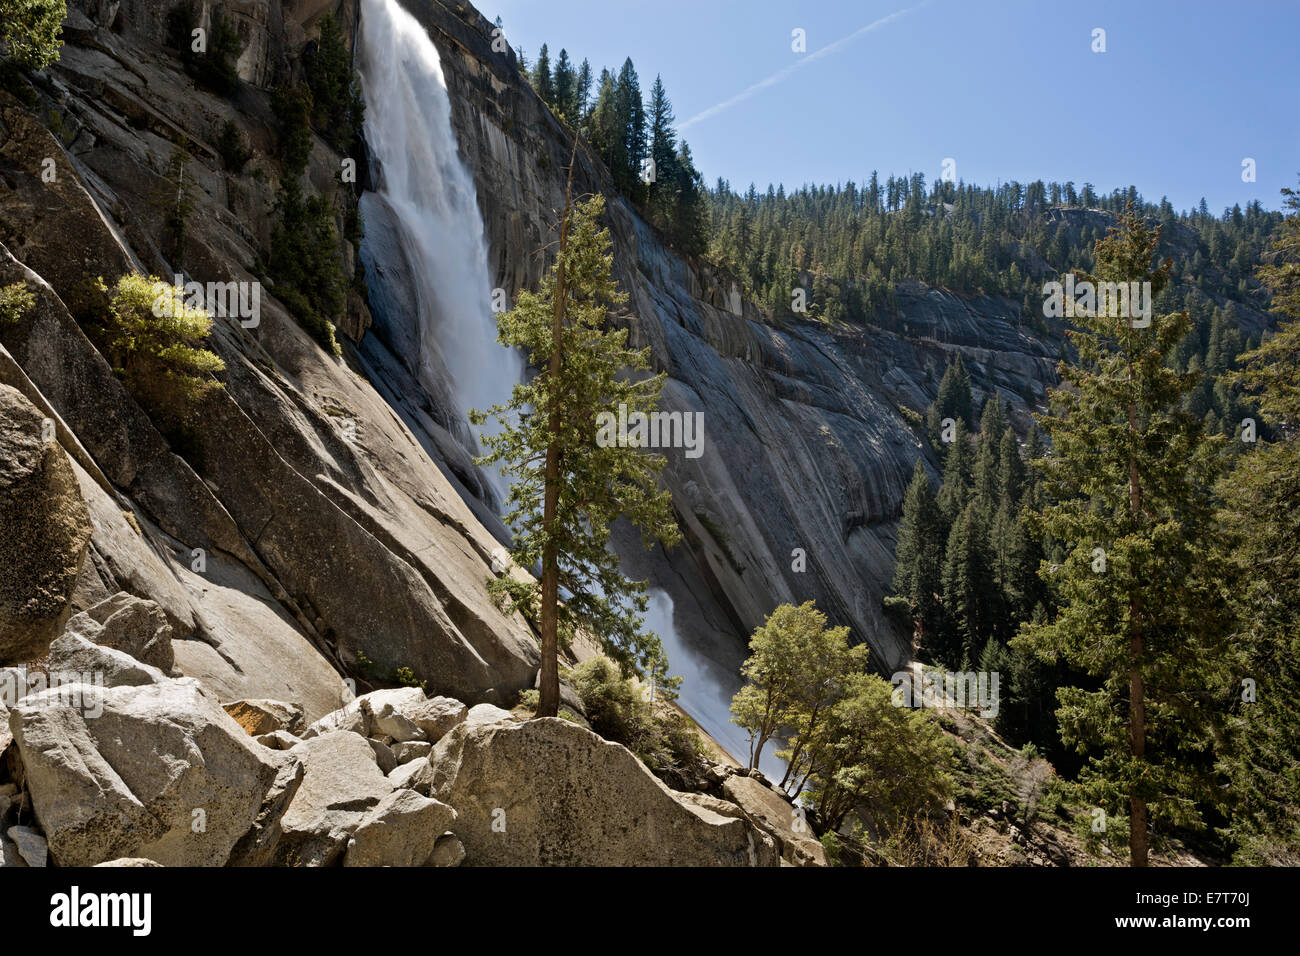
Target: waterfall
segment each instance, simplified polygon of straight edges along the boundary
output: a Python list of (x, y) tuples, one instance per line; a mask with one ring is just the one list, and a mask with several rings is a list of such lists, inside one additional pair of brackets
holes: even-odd
[[(358, 64), (366, 106), (365, 136), (371, 150), (374, 191), (363, 197), (362, 215), (368, 222), (381, 204), (386, 227), (374, 243), (367, 239), (368, 273), (375, 258), (397, 256), (404, 262), (407, 288), (399, 306), (414, 313), (416, 356), (405, 356), (431, 396), (448, 395), (454, 408), (443, 425), (472, 454), (481, 430), (468, 426), (467, 411), (506, 401), (525, 370), (521, 355), (498, 344), (491, 304), (492, 284), (488, 269), (488, 252), (473, 179), (461, 161), (451, 121), (451, 106), (437, 50), (422, 26), (395, 0), (363, 0), (358, 45)], [(507, 489), (495, 469), (482, 470), (501, 502)], [(378, 289), (378, 295), (392, 303), (392, 291)]]

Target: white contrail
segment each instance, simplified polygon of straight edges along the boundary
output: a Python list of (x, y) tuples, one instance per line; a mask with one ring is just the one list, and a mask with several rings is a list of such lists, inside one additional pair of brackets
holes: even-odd
[(683, 132), (695, 124), (718, 114), (764, 89), (773, 86), (814, 61), (837, 51), (861, 36), (895, 20), (926, 5), (929, 0), (923, 2), (885, 16), (826, 46), (806, 56), (802, 57), (793, 64), (750, 86), (734, 96), (699, 113), (689, 119), (679, 127), (678, 132)]

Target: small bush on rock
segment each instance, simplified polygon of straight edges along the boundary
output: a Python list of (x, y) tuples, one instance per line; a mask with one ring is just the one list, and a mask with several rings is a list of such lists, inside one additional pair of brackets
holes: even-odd
[(201, 401), (210, 391), (224, 387), (214, 376), (226, 367), (220, 358), (201, 346), (212, 330), (212, 317), (203, 309), (187, 303), (180, 289), (158, 278), (127, 273), (110, 290), (100, 278), (96, 286), (108, 305), (101, 332), (111, 365), (122, 375), (131, 391), (148, 407), (172, 406), (178, 401), (191, 405)]

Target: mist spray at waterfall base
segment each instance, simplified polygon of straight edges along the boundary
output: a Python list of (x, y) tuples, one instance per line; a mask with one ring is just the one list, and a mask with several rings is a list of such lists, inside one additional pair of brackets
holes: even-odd
[[(417, 354), (402, 355), (429, 396), (446, 398), (453, 406), (441, 423), (468, 454), (478, 454), (480, 437), (494, 429), (491, 421), (481, 429), (469, 426), (467, 412), (506, 402), (525, 371), (521, 355), (497, 343), (488, 251), (473, 178), (462, 162), (452, 123), (452, 109), (438, 51), (422, 26), (395, 0), (362, 0), (357, 62), (366, 105), (365, 138), (370, 149), (374, 190), (361, 198), (367, 228), (362, 250), (373, 300), (390, 324), (403, 325), (402, 341)], [(683, 677), (680, 705), (731, 755), (743, 763), (749, 750), (744, 732), (729, 721), (730, 692), (705, 674), (704, 659), (683, 641), (673, 624), (673, 602), (666, 592), (652, 588), (646, 625), (662, 639), (674, 674)], [(509, 490), (496, 468), (481, 469), (500, 506)], [(778, 780), (784, 769), (769, 743), (761, 768)]]

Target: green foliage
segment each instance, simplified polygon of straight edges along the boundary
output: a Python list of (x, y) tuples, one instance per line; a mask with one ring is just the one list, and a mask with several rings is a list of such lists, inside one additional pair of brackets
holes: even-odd
[[(1047, 659), (1062, 659), (1091, 676), (1087, 686), (1061, 688), (1058, 715), (1063, 741), (1089, 756), (1080, 778), (1088, 797), (1114, 817), (1128, 804), (1134, 824), (1132, 852), (1134, 865), (1146, 864), (1146, 812), (1157, 825), (1199, 827), (1204, 806), (1215, 796), (1210, 773), (1218, 702), (1227, 699), (1226, 640), (1232, 624), (1221, 588), (1222, 570), (1211, 562), (1205, 543), (1212, 539), (1212, 503), (1204, 490), (1212, 486), (1218, 469), (1215, 440), (1205, 437), (1203, 422), (1180, 406), (1196, 376), (1171, 370), (1165, 360), (1188, 330), (1188, 314), (1155, 316), (1149, 328), (1135, 328), (1126, 317), (1086, 316), (1071, 337), (1078, 350), (1080, 364), (1060, 366), (1064, 386), (1052, 392), (1052, 412), (1041, 418), (1052, 436), (1053, 454), (1038, 463), (1050, 501), (1029, 516), (1031, 531), (1064, 542), (1068, 553), (1060, 567), (1043, 567), (1061, 602), (1056, 614), (1026, 626), (1015, 643)], [(1157, 295), (1168, 281), (1171, 264), (1151, 265), (1160, 236), (1132, 209), (1095, 249), (1099, 281), (1149, 281)], [(1099, 571), (1094, 548), (1105, 549), (1105, 569)]]
[(238, 126), (232, 120), (227, 120), (223, 125), (217, 138), (215, 146), (226, 170), (236, 175), (241, 174), (248, 161), (252, 158), (253, 152)]
[(399, 666), (395, 673), (395, 678), (396, 682), (403, 686), (414, 687), (418, 687), (427, 693), (427, 681), (418, 679), (413, 670), (408, 666)]
[[(570, 596), (557, 608), (559, 640), (568, 642), (579, 627), (588, 629), (624, 668), (642, 670), (663, 653), (658, 637), (640, 630), (646, 606), (645, 583), (626, 580), (608, 544), (611, 523), (623, 515), (641, 529), (647, 548), (656, 539), (672, 544), (678, 536), (669, 493), (657, 487), (664, 459), (635, 448), (596, 442), (601, 413), (617, 416), (620, 405), (631, 415), (654, 412), (664, 375), (629, 380), (624, 373), (647, 369), (648, 351), (627, 348), (628, 330), (606, 328), (609, 311), (626, 300), (611, 278), (612, 256), (608, 231), (598, 224), (605, 203), (600, 196), (576, 205), (570, 214), (566, 243), (536, 292), (522, 291), (512, 309), (498, 316), (499, 342), (522, 350), (540, 374), (514, 387), (510, 403), (470, 415), (480, 425), (492, 414), (502, 423), (501, 431), (484, 439), (487, 452), (479, 463), (503, 462), (502, 473), (511, 480), (505, 523), (515, 530), (511, 556), (523, 568), (534, 568), (552, 556), (560, 587)], [(506, 576), (489, 581), (490, 591), (509, 607), (535, 620), (542, 619), (542, 584)], [(545, 526), (546, 458), (553, 454), (558, 483), (553, 526)], [(554, 334), (557, 267), (562, 261), (566, 280), (559, 339)]]
[(747, 683), (732, 699), (732, 721), (748, 732), (750, 739), (749, 770), (758, 766), (764, 746), (784, 728), (792, 726), (804, 715), (809, 726), (804, 736), (815, 730), (834, 692), (838, 676), (858, 670), (865, 664), (866, 647), (849, 648), (847, 627), (827, 628), (825, 617), (810, 600), (797, 607), (786, 603), (776, 608), (750, 638), (750, 655), (741, 669)]
[(327, 13), (319, 20), (319, 37), (303, 56), (304, 77), (311, 94), (311, 122), (326, 141), (342, 153), (351, 149), (364, 122), (364, 106), (359, 79), (352, 67), (352, 59), (342, 30), (332, 14)]
[(38, 70), (48, 67), (59, 59), (61, 45), (61, 28), (67, 13), (64, 0), (0, 0), (0, 40), (3, 44), (6, 57), (24, 68)]
[(748, 682), (732, 699), (733, 721), (749, 732), (751, 740), (749, 767), (757, 766), (765, 742), (784, 732), (788, 745), (778, 752), (789, 768), (780, 784), (797, 800), (802, 794), (824, 832), (837, 830), (849, 812), (860, 808), (880, 827), (897, 827), (906, 819), (938, 809), (951, 793), (950, 752), (939, 726), (927, 713), (894, 706), (892, 685), (866, 671), (867, 648), (848, 646), (848, 627), (826, 628), (826, 618), (811, 601), (797, 607), (786, 604), (777, 608), (751, 638), (751, 654), (741, 669)]
[(912, 623), (915, 642), (922, 647), (934, 647), (942, 638), (944, 624), (941, 577), (944, 560), (942, 545), (944, 538), (943, 520), (936, 504), (924, 463), (918, 458), (914, 468), (913, 478), (905, 494), (898, 532), (893, 590), (896, 595), (904, 599), (908, 620)]
[(926, 711), (894, 706), (891, 684), (873, 674), (851, 673), (840, 681), (841, 693), (826, 713), (824, 725), (808, 738), (800, 758), (792, 765), (796, 773), (803, 769), (808, 782), (805, 799), (815, 810), (823, 829), (837, 829), (850, 811), (861, 807), (875, 824), (885, 830), (897, 830), (909, 819), (940, 810), (953, 793), (951, 750), (939, 725)]
[[(1127, 201), (1142, 202), (1132, 187), (1099, 198), (1087, 188), (1081, 196), (1071, 184), (1010, 182), (991, 189), (938, 180), (928, 186), (921, 174), (881, 181), (874, 171), (867, 184), (809, 185), (787, 192), (783, 186), (738, 191), (722, 178), (711, 191), (711, 255), (737, 275), (746, 294), (774, 310), (788, 302), (788, 275), (817, 276), (809, 291), (811, 309), (829, 319), (876, 325), (904, 334), (915, 334), (893, 307), (894, 290), (901, 281), (914, 280), (968, 295), (987, 294), (1021, 305), (1011, 319), (1040, 333), (1056, 330), (1042, 314), (1042, 284), (1075, 267), (1092, 268), (1093, 244), (1104, 220), (1122, 211)], [(1182, 262), (1172, 295), (1206, 303), (1225, 298), (1249, 305), (1258, 291), (1249, 269), (1281, 218), (1255, 202), (1214, 217), (1205, 212), (1176, 215), (1167, 202), (1140, 208), (1170, 226), (1164, 251)], [(1157, 311), (1171, 311), (1167, 301)]]
[[(588, 108), (592, 78), (591, 68), (585, 59), (575, 75), (566, 50), (562, 50), (553, 72), (545, 43), (527, 79), (540, 96), (559, 114), (581, 129), (588, 143), (608, 167), (620, 192), (638, 206), (674, 247), (688, 255), (701, 255), (707, 250), (709, 238), (709, 205), (707, 188), (696, 167), (687, 142), (678, 140), (673, 126), (674, 116), (661, 78), (656, 77), (648, 108), (643, 104), (639, 78), (630, 58), (617, 72), (602, 69), (594, 103)], [(654, 160), (654, 180), (647, 183), (643, 175), (643, 160)]]
[(617, 664), (604, 657), (594, 657), (575, 667), (571, 676), (574, 688), (581, 699), (592, 729), (606, 739), (625, 745), (658, 775), (697, 773), (703, 761), (703, 746), (692, 724), (674, 710), (648, 702), (634, 681), (625, 676)]
[[(1229, 784), (1233, 814), (1228, 830), (1237, 845), (1234, 862), (1249, 865), (1300, 865), (1300, 701), (1295, 693), (1300, 681), (1300, 548), (1300, 443), (1295, 439), (1294, 424), (1300, 420), (1300, 320), (1300, 192), (1284, 189), (1284, 201), (1290, 212), (1257, 274), (1272, 294), (1275, 312), (1290, 320), (1260, 347), (1242, 356), (1242, 369), (1233, 379), (1258, 399), (1260, 411), (1273, 421), (1288, 424), (1277, 443), (1263, 443), (1239, 456), (1220, 486), (1222, 543), (1234, 573), (1234, 605), (1241, 627), (1238, 637), (1240, 656), (1234, 669), (1242, 691), (1233, 709), (1228, 746), (1222, 754), (1221, 769)], [(1247, 694), (1246, 680), (1253, 681), (1253, 694)]]
[(177, 51), (187, 72), (199, 83), (222, 95), (233, 93), (238, 86), (237, 61), (243, 50), (243, 45), (233, 25), (227, 21), (220, 7), (213, 7), (204, 37), (203, 50), (195, 50), (196, 40), (192, 31), (200, 27), (200, 20), (189, 0), (183, 0), (169, 11), (167, 19), (168, 44)]
[(19, 281), (0, 288), (0, 325), (11, 324), (23, 320), (35, 305), (35, 298), (24, 282)]
[(212, 319), (204, 309), (186, 301), (182, 290), (158, 278), (131, 273), (121, 277), (111, 289), (100, 278), (95, 286), (108, 305), (99, 332), (113, 368), (122, 374), (129, 389), (150, 410), (196, 405), (213, 390), (224, 387), (214, 376), (226, 368), (219, 357), (202, 347), (212, 328)]
[(307, 86), (278, 87), (272, 95), (272, 106), (279, 125), (281, 158), (287, 179), (295, 179), (305, 170), (313, 144), (310, 121), (315, 106), (311, 91)]
[(335, 335), (335, 323), (345, 312), (348, 283), (332, 206), (325, 196), (314, 196), (304, 199), (301, 187), (295, 178), (284, 181), (277, 206), (279, 218), (272, 231), (270, 271), (275, 284), (274, 293), (323, 347), (334, 356), (342, 353)]

